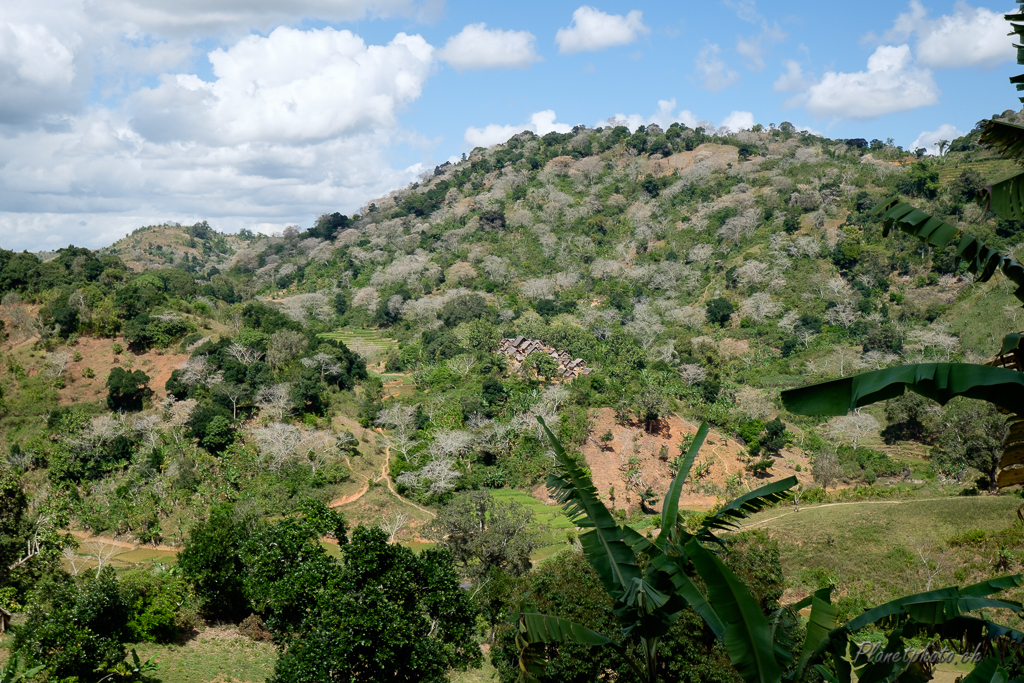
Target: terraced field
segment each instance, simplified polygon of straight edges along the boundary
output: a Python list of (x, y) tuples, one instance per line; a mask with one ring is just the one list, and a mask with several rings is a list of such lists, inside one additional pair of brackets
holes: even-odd
[(354, 329), (349, 328), (327, 333), (323, 333), (318, 336), (330, 340), (339, 340), (370, 363), (377, 362), (385, 357), (392, 351), (398, 349), (398, 341), (382, 336), (378, 330)]

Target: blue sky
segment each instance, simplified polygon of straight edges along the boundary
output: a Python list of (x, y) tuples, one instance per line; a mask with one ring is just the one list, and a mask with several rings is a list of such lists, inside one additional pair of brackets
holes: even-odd
[(977, 120), (1019, 105), (1007, 78), (1019, 70), (1002, 12), (1013, 7), (960, 2), (830, 3), (711, 0), (699, 3), (602, 2), (591, 5), (560, 2), (475, 3), (438, 0), (246, 0), (43, 0), (26, 7), (6, 6), (0, 30), (0, 247), (48, 250), (69, 244), (102, 247), (142, 224), (208, 219), (215, 228), (277, 230), (291, 223), (306, 227), (322, 211), (356, 212), (366, 201), (412, 181), (424, 170), (479, 145), (491, 145), (520, 130), (562, 131), (576, 124), (601, 125), (617, 117), (631, 125), (679, 122), (736, 128), (787, 121), (831, 137), (889, 138), (908, 149), (968, 131)]

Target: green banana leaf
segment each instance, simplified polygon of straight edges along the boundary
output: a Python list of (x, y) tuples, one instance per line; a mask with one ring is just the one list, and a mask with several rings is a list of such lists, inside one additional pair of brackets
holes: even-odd
[(956, 241), (956, 255), (965, 262), (968, 270), (983, 282), (989, 280), (998, 270), (1018, 286), (1014, 296), (1024, 302), (1024, 267), (1014, 259), (1001, 253), (985, 244), (981, 239), (963, 232), (954, 226), (894, 197), (876, 207), (873, 213), (880, 214), (883, 222), (883, 233), (886, 237), (894, 227), (940, 249)]
[(1007, 354), (1016, 349), (1020, 345), (1021, 339), (1024, 339), (1024, 334), (1018, 333), (1012, 333), (1004, 336), (1000, 353), (1002, 355)]
[(776, 660), (770, 626), (759, 605), (736, 575), (695, 538), (686, 543), (686, 551), (695, 568), (707, 587), (710, 602), (725, 624), (724, 644), (734, 667), (745, 683), (779, 683), (782, 673)]
[(678, 517), (678, 500), (681, 494), (683, 486), (698, 453), (709, 431), (709, 426), (706, 422), (701, 424), (683, 461), (679, 466), (677, 474), (665, 496), (662, 514), (662, 525), (657, 544), (660, 548), (669, 538), (670, 534), (674, 531)]
[(998, 659), (990, 657), (977, 664), (968, 676), (963, 679), (963, 683), (1007, 683), (1009, 679), (1009, 674), (1000, 664)]
[(982, 131), (979, 140), (980, 144), (1001, 154), (1004, 158), (1012, 160), (1019, 164), (1024, 163), (1024, 126), (1004, 121), (992, 120), (986, 120), (982, 126)]
[(590, 479), (570, 457), (542, 419), (538, 418), (550, 441), (562, 472), (549, 474), (547, 484), (556, 499), (564, 508), (568, 517), (579, 526), (592, 529), (579, 537), (585, 556), (597, 572), (605, 588), (612, 597), (617, 599), (633, 586), (635, 580), (640, 580), (642, 575), (633, 552), (624, 541), (624, 532), (598, 497), (596, 489)]
[(987, 202), (987, 209), (1004, 218), (1016, 220), (1024, 220), (1024, 172), (990, 185), (986, 186)]
[(795, 677), (796, 680), (800, 680), (807, 664), (815, 653), (823, 650), (827, 643), (830, 632), (836, 627), (839, 606), (831, 604), (831, 586), (818, 591), (810, 597), (811, 612), (806, 629), (806, 635)]
[(775, 482), (770, 483), (733, 500), (726, 504), (720, 509), (702, 522), (700, 531), (695, 535), (703, 541), (722, 542), (714, 535), (715, 530), (730, 530), (738, 526), (738, 521), (775, 503), (787, 498), (789, 494), (788, 490), (797, 484), (797, 479), (795, 475)]
[(944, 405), (956, 396), (985, 400), (1011, 412), (1024, 414), (1024, 373), (997, 367), (957, 363), (931, 363), (895, 367), (861, 374), (828, 382), (782, 391), (781, 396), (784, 405), (791, 413), (809, 415), (845, 415), (850, 411), (876, 402), (902, 396), (906, 390), (913, 391)]

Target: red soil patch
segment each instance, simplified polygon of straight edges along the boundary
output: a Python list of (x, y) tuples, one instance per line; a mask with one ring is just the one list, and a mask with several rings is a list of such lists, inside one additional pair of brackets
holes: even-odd
[[(639, 458), (644, 485), (651, 487), (659, 499), (658, 510), (674, 476), (668, 463), (680, 454), (679, 446), (684, 436), (695, 434), (698, 426), (673, 415), (662, 421), (657, 431), (648, 434), (637, 425), (620, 425), (615, 422), (613, 409), (606, 408), (599, 410), (591, 433), (592, 437), (582, 449), (592, 473), (594, 483), (599, 493), (611, 506), (631, 510), (639, 508), (639, 494), (627, 485), (625, 469), (630, 456)], [(756, 478), (746, 471), (743, 446), (735, 439), (711, 430), (694, 465), (710, 459), (711, 471), (699, 482), (706, 486), (713, 484), (721, 491), (721, 495), (701, 493), (695, 484), (686, 485), (680, 497), (680, 505), (688, 508), (707, 509), (724, 500), (726, 483), (729, 478), (738, 475), (742, 484), (749, 488), (754, 488), (795, 474), (805, 487), (812, 482), (809, 462), (799, 449), (785, 449), (766, 478)], [(595, 438), (612, 431), (613, 440), (603, 447)], [(547, 499), (547, 492), (539, 487), (533, 495), (542, 500)], [(667, 461), (658, 456), (664, 444), (667, 450)], [(615, 501), (610, 500), (609, 494), (611, 486), (615, 486)], [(802, 470), (799, 474), (794, 467), (799, 464)]]

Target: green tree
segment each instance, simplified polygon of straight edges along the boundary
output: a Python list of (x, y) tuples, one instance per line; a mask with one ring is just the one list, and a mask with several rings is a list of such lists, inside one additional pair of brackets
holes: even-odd
[(559, 371), (559, 363), (548, 354), (542, 351), (534, 351), (526, 358), (525, 363), (527, 367), (531, 367), (536, 371), (537, 375), (549, 380)]
[(974, 468), (987, 475), (990, 491), (996, 491), (997, 473), (1003, 450), (1003, 443), (1007, 433), (1006, 418), (995, 406), (984, 402), (955, 399), (949, 403), (935, 428), (935, 445), (943, 460)]
[(479, 294), (471, 293), (453, 297), (444, 304), (438, 314), (439, 319), (449, 328), (454, 327), (461, 323), (482, 319), (493, 323), (494, 312), (487, 304), (485, 299)]
[(211, 507), (207, 519), (198, 523), (193, 527), (185, 544), (178, 556), (178, 567), (184, 576), (191, 584), (199, 600), (203, 613), (210, 619), (236, 621), (245, 617), (249, 612), (249, 604), (244, 589), (245, 567), (242, 556), (242, 549), (254, 531), (256, 524), (254, 519), (243, 515), (230, 503), (223, 503)]
[(725, 325), (736, 310), (735, 306), (727, 299), (723, 297), (718, 297), (709, 301), (706, 307), (708, 320), (712, 323), (721, 325)]
[(143, 401), (153, 393), (147, 385), (151, 378), (141, 370), (129, 372), (120, 367), (115, 366), (111, 371), (105, 384), (108, 389), (107, 405), (112, 410), (138, 411), (143, 409)]
[(533, 512), (512, 499), (501, 503), (486, 489), (461, 494), (443, 507), (427, 527), (427, 536), (450, 553), (461, 574), (477, 582), (495, 567), (513, 576), (520, 576), (529, 571), (531, 564), (530, 555), (538, 544), (537, 535), (529, 529)]
[(428, 549), (417, 555), (404, 546), (388, 543), (388, 535), (380, 529), (359, 526), (343, 550), (344, 562), (340, 564), (328, 558), (331, 569), (321, 577), (317, 572), (296, 577), (315, 598), (306, 604), (307, 612), (276, 665), (271, 683), (318, 681), (398, 681), (438, 683), (448, 681), (448, 671), (480, 666), (481, 652), (474, 639), (474, 613), (466, 593), (459, 588), (459, 580), (452, 569), (451, 558), (444, 550)]
[(26, 657), (30, 665), (42, 665), (53, 680), (75, 679), (83, 683), (96, 682), (108, 677), (125, 658), (126, 650), (123, 644), (129, 635), (130, 608), (122, 593), (114, 571), (108, 567), (97, 577), (85, 581), (81, 588), (69, 581), (44, 586), (29, 606), (26, 623), (15, 631), (14, 649)]

